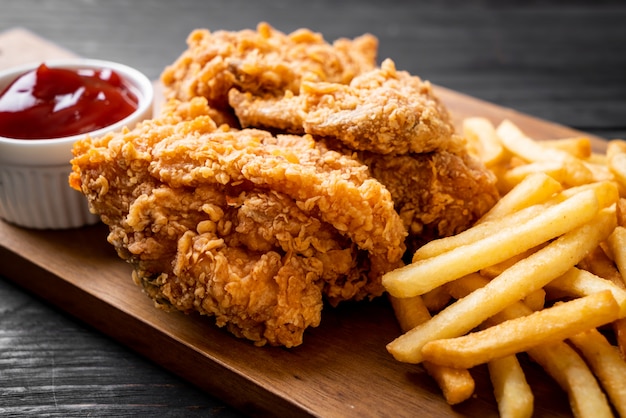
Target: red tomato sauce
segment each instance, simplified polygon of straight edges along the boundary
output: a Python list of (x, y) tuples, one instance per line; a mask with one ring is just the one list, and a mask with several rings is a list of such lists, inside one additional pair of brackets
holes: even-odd
[(111, 70), (50, 68), (42, 63), (38, 68), (20, 76), (0, 93), (0, 136), (19, 139), (56, 138), (85, 133), (108, 126), (124, 118), (133, 112), (138, 107), (138, 99), (130, 90), (123, 78)]

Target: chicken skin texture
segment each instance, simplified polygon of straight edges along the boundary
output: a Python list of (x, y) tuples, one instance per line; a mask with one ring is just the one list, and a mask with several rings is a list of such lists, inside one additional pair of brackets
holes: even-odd
[(358, 159), (368, 166), (372, 175), (388, 188), (392, 196), (396, 209), (408, 230), (407, 251), (410, 255), (424, 244), (432, 240), (457, 234), (463, 231), (473, 224), (499, 200), (499, 194), (494, 186), (495, 178), (480, 162), (468, 154), (445, 151), (391, 156), (365, 152), (356, 153)]
[(229, 93), (230, 102), (242, 126), (252, 126), (295, 133), (307, 133), (343, 154), (354, 156), (370, 168), (370, 173), (390, 190), (396, 208), (408, 230), (407, 248), (411, 253), (428, 241), (458, 233), (468, 228), (494, 205), (499, 198), (494, 175), (467, 152), (465, 139), (455, 134), (447, 111), (434, 94), (430, 84), (406, 73), (396, 71), (393, 61), (385, 60), (380, 68), (355, 77), (349, 85), (303, 82), (298, 96), (287, 92), (283, 98), (261, 98), (233, 89)]
[(95, 139), (87, 138), (76, 143), (70, 184), (86, 196), (91, 208), (110, 228), (108, 239), (120, 256), (134, 266), (133, 278), (160, 308), (213, 316), (219, 326), (258, 345), (296, 346), (302, 343), (306, 328), (319, 325), (323, 305), (378, 297), (384, 292), (380, 277), (403, 264), (403, 258), (428, 241), (464, 231), (490, 209), (499, 198), (494, 175), (469, 154), (464, 138), (456, 134), (449, 115), (430, 83), (397, 68), (390, 58), (376, 66), (377, 40), (371, 35), (327, 43), (322, 36), (303, 28), (287, 35), (262, 22), (256, 29), (236, 32), (197, 30), (188, 35), (188, 49), (161, 74), (167, 104), (159, 116), (126, 130)]
[(433, 239), (451, 235), (466, 229), (482, 216), (499, 198), (494, 175), (480, 162), (469, 155), (465, 139), (456, 134), (448, 111), (435, 93), (431, 84), (405, 71), (398, 71), (392, 59), (384, 59), (380, 66), (376, 66), (377, 42), (370, 34), (352, 40), (340, 39), (330, 46), (320, 36), (304, 29), (286, 36), (263, 23), (255, 31), (195, 33), (188, 38), (189, 47), (174, 64), (166, 69), (162, 77), (169, 96), (185, 100), (195, 95), (207, 97), (211, 105), (221, 109), (237, 120), (230, 126), (263, 129), (276, 133), (309, 134), (317, 141), (326, 143), (332, 149), (357, 158), (370, 168), (370, 173), (388, 188), (408, 231), (407, 246), (411, 249)]
[(387, 58), (379, 68), (363, 73), (355, 78), (348, 84), (305, 80), (301, 83), (298, 96), (287, 90), (282, 97), (268, 95), (255, 97), (254, 92), (244, 92), (232, 88), (229, 93), (229, 102), (242, 126), (275, 129), (298, 134), (308, 133), (315, 137), (335, 140), (352, 150), (389, 154), (421, 153), (450, 148), (455, 145), (451, 139), (454, 129), (446, 109), (433, 92), (431, 84), (403, 71), (397, 71), (393, 61)]
[(236, 130), (224, 125), (217, 127), (205, 98), (195, 98), (187, 102), (171, 101), (159, 117), (141, 123), (135, 127), (94, 139), (88, 137), (75, 144), (70, 184), (86, 196), (91, 208), (110, 228), (108, 239), (121, 257), (134, 266), (133, 278), (159, 307), (214, 316), (217, 324), (259, 345), (269, 344), (293, 347), (302, 343), (305, 329), (319, 325), (324, 299), (334, 305), (347, 300), (359, 300), (383, 294), (381, 279), (383, 274), (401, 265), (406, 231), (387, 189), (370, 175), (368, 168), (355, 159), (332, 150), (308, 136), (278, 135), (255, 129)]
[(187, 101), (196, 96), (206, 97), (210, 107), (229, 112), (228, 93), (233, 88), (259, 95), (270, 95), (283, 96), (286, 91), (298, 93), (302, 80), (323, 81), (344, 84), (348, 83), (357, 75), (375, 68), (378, 42), (374, 36), (367, 34), (351, 40), (343, 38), (328, 44), (320, 34), (303, 28), (286, 35), (265, 23), (259, 23), (257, 30), (227, 31), (210, 31), (203, 29), (193, 31), (187, 38), (188, 49), (172, 64), (165, 69), (161, 77), (165, 90), (166, 98)]

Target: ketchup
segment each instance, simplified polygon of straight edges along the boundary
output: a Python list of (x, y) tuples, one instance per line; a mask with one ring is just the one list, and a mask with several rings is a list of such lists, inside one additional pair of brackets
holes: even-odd
[(56, 138), (85, 133), (108, 126), (124, 118), (133, 112), (138, 107), (138, 99), (130, 90), (122, 78), (114, 71), (107, 69), (78, 69), (50, 68), (42, 63), (38, 68), (19, 77), (0, 94), (0, 136), (21, 139)]

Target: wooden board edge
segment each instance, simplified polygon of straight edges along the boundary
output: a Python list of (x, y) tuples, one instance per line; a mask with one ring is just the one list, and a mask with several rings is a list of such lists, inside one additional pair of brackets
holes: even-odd
[[(305, 418), (316, 416), (313, 412), (256, 384), (225, 366), (213, 361), (209, 361), (197, 351), (185, 346), (170, 336), (160, 332), (138, 318), (111, 305), (45, 269), (36, 265), (32, 261), (5, 247), (0, 245), (0, 274), (22, 288), (51, 304), (83, 323), (98, 330), (133, 351), (175, 374), (209, 394), (218, 398), (247, 415), (253, 417), (300, 417)], [(223, 383), (227, 381), (228, 385), (237, 387), (245, 396), (235, 396), (234, 391), (225, 389)], [(115, 327), (120, 323), (124, 323), (125, 327)], [(210, 380), (205, 377), (206, 373), (210, 374)], [(82, 303), (75, 303), (78, 299)]]

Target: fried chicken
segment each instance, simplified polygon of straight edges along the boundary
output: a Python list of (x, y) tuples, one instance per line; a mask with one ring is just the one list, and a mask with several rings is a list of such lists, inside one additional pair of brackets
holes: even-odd
[(301, 83), (298, 96), (287, 90), (282, 97), (265, 95), (257, 96), (252, 92), (243, 92), (235, 88), (229, 91), (229, 102), (242, 126), (247, 127), (278, 129), (294, 133), (307, 133), (319, 138), (330, 138), (341, 142), (350, 149), (360, 151), (369, 151), (380, 154), (393, 154), (420, 153), (446, 149), (456, 146), (452, 137), (454, 130), (447, 111), (433, 92), (431, 84), (403, 71), (397, 71), (393, 61), (387, 58), (379, 68), (365, 72), (357, 76), (348, 84), (305, 80)]
[(135, 128), (95, 139), (87, 138), (75, 144), (71, 185), (85, 194), (92, 210), (110, 227), (109, 240), (120, 256), (134, 266), (134, 278), (161, 307), (215, 316), (217, 324), (260, 345), (267, 344), (291, 347), (302, 343), (304, 329), (319, 325), (324, 297), (333, 305), (346, 300), (358, 300), (382, 295), (383, 289), (380, 280), (383, 274), (400, 265), (406, 232), (387, 189), (370, 175), (367, 167), (353, 158), (331, 150), (308, 135), (275, 135), (256, 129), (235, 130), (223, 125), (218, 127), (210, 116), (211, 110), (205, 98), (194, 98), (187, 102), (171, 101), (160, 117), (141, 123)]
[(161, 74), (168, 103), (161, 115), (138, 126), (97, 139), (86, 139), (75, 144), (71, 185), (85, 194), (92, 208), (110, 228), (108, 239), (122, 258), (134, 265), (134, 279), (159, 307), (214, 316), (217, 324), (259, 345), (301, 345), (305, 329), (319, 325), (324, 300), (331, 304), (377, 297), (383, 293), (381, 275), (400, 266), (407, 247), (411, 252), (429, 240), (463, 231), (483, 215), (498, 199), (494, 175), (468, 153), (464, 139), (455, 133), (447, 111), (428, 82), (397, 69), (389, 58), (376, 67), (377, 39), (370, 35), (327, 43), (322, 36), (305, 29), (286, 35), (263, 23), (254, 30), (236, 32), (197, 30), (188, 36), (188, 49)]
[[(212, 105), (223, 106), (239, 121), (234, 126), (262, 128), (276, 133), (309, 134), (318, 142), (323, 141), (331, 148), (360, 159), (389, 190), (408, 231), (407, 246), (411, 250), (429, 240), (457, 233), (469, 227), (485, 213), (499, 198), (494, 175), (468, 153), (465, 140), (455, 133), (447, 110), (434, 92), (430, 83), (404, 71), (398, 71), (392, 59), (385, 59), (379, 67), (374, 64), (377, 42), (366, 35), (353, 41), (341, 40), (343, 44), (352, 46), (352, 54), (334, 51), (331, 55), (344, 57), (345, 61), (356, 65), (343, 65), (349, 70), (339, 77), (327, 76), (328, 70), (321, 69), (321, 60), (313, 67), (309, 67), (318, 49), (332, 52), (336, 44), (323, 46), (324, 39), (306, 30), (298, 31), (296, 38), (310, 40), (295, 46), (290, 36), (286, 36), (261, 23), (257, 32), (244, 31), (203, 37), (203, 42), (194, 41), (198, 34), (190, 36), (190, 46), (173, 65), (165, 71), (162, 78), (170, 97), (185, 98), (193, 94), (207, 97)], [(200, 67), (217, 68), (215, 62), (237, 62), (241, 60), (240, 48), (234, 48), (242, 42), (250, 47), (244, 76), (235, 77), (231, 72), (229, 78), (247, 81), (229, 83), (228, 88), (219, 91), (219, 104), (214, 100), (216, 89), (208, 81), (201, 89), (198, 75)], [(283, 83), (268, 83), (266, 77), (282, 77), (275, 68), (297, 68), (295, 76), (291, 71)], [(217, 60), (214, 50), (218, 47), (207, 44), (216, 39), (222, 53)], [(264, 38), (272, 39), (272, 53), (265, 47)], [(214, 78), (216, 83), (223, 78), (223, 71)], [(231, 42), (231, 47), (223, 47), (224, 42)], [(268, 71), (270, 58), (272, 69)]]
[(499, 195), (494, 186), (494, 176), (477, 160), (466, 153), (459, 153), (443, 150), (429, 153), (394, 155), (382, 155), (369, 152), (361, 152), (354, 154), (358, 159), (369, 167), (371, 174), (389, 189), (396, 209), (408, 230), (408, 237), (406, 241), (407, 251), (411, 255), (424, 244), (432, 240), (457, 234), (471, 226), (497, 202)]
[(307, 133), (346, 155), (353, 155), (370, 168), (370, 173), (390, 189), (396, 208), (409, 232), (407, 246), (410, 253), (430, 240), (459, 233), (470, 226), (492, 207), (499, 198), (495, 185), (495, 176), (467, 152), (465, 139), (455, 134), (447, 110), (435, 95), (430, 84), (405, 72), (396, 71), (393, 61), (386, 59), (380, 68), (359, 75), (348, 85), (333, 83), (303, 81), (298, 96), (287, 91), (282, 98), (270, 97), (256, 97), (252, 93), (231, 89), (229, 99), (241, 126), (252, 126), (297, 133)]
[(285, 34), (264, 23), (259, 23), (257, 30), (227, 31), (210, 31), (203, 29), (193, 31), (187, 39), (188, 47), (175, 62), (164, 70), (161, 79), (165, 88), (164, 93), (167, 99), (176, 99), (187, 101), (196, 96), (206, 97), (211, 108), (229, 111), (228, 92), (233, 88), (259, 95), (275, 94), (282, 97), (286, 91), (298, 93), (302, 79), (347, 84), (357, 75), (375, 68), (378, 42), (374, 36), (367, 34), (351, 40), (343, 38), (335, 41), (332, 45), (326, 42), (321, 34), (303, 28), (290, 34)]

